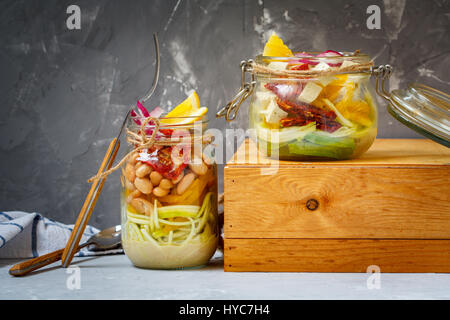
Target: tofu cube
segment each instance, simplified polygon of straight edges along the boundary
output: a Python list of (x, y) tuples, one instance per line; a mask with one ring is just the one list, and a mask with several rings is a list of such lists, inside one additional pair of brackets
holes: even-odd
[(317, 82), (321, 84), (324, 88), (326, 86), (336, 79), (334, 76), (322, 76), (317, 78)]
[(275, 99), (271, 99), (265, 112), (265, 119), (267, 123), (271, 124), (275, 124), (279, 123), (281, 119), (287, 117), (288, 113), (279, 108), (278, 104), (276, 103)]
[(322, 90), (321, 86), (313, 82), (308, 82), (299, 96), (298, 99), (302, 102), (310, 104), (312, 102), (317, 98)]
[(323, 62), (321, 62), (315, 66), (314, 69), (315, 70), (322, 71), (326, 71), (324, 70), (330, 69), (330, 67), (327, 63)]
[(256, 94), (256, 99), (255, 104), (257, 104), (261, 110), (265, 110), (269, 104), (271, 100), (272, 100), (277, 96), (270, 91), (257, 91)]
[(286, 62), (272, 61), (274, 62), (270, 62), (268, 65), (269, 68), (277, 70), (286, 70), (288, 63)]

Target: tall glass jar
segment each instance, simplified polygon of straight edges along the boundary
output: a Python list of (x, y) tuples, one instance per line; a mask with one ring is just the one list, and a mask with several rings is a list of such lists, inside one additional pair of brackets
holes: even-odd
[[(227, 107), (219, 112), (218, 116), (226, 116), (228, 121), (234, 109), (235, 113), (243, 101), (250, 95), (249, 127), (260, 152), (267, 156), (283, 160), (339, 160), (355, 158), (367, 151), (376, 138), (378, 115), (374, 88), (370, 82), (371, 72), (371, 62), (369, 56), (359, 53), (342, 53), (338, 56), (321, 56), (316, 53), (303, 52), (291, 57), (276, 57), (258, 56), (254, 62), (250, 60), (241, 64), (242, 72), (242, 83), (240, 93)], [(245, 83), (245, 72), (252, 72), (252, 82)]]
[[(198, 267), (206, 264), (217, 248), (219, 233), (217, 205), (217, 168), (213, 159), (203, 151), (209, 143), (197, 138), (202, 136), (197, 129), (205, 130), (207, 126), (207, 119), (186, 125), (175, 125), (175, 118), (161, 118), (161, 123), (155, 135), (155, 143), (151, 148), (141, 150), (128, 159), (122, 170), (121, 182), (122, 186), (121, 201), (122, 243), (125, 253), (135, 266), (144, 268), (163, 269), (176, 269)], [(133, 150), (140, 144), (136, 144), (136, 137), (142, 136), (141, 127), (130, 120), (128, 124), (129, 151)], [(147, 139), (151, 139), (155, 125), (148, 125), (145, 130)]]

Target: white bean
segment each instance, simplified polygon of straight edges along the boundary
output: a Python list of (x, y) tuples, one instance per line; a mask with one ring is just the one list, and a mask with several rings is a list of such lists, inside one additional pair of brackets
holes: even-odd
[(125, 181), (125, 185), (126, 189), (130, 190), (131, 191), (137, 190), (136, 189), (136, 188), (134, 184), (126, 178)]
[(138, 190), (135, 190), (129, 194), (127, 198), (127, 203), (131, 203), (133, 199), (138, 197), (141, 196), (142, 193)]
[(139, 166), (139, 168), (137, 168), (135, 173), (137, 177), (141, 178), (149, 174), (152, 170), (150, 166), (144, 163), (143, 165)]
[(148, 201), (144, 199), (140, 198), (136, 198), (131, 201), (131, 204), (136, 211), (141, 214), (145, 214), (145, 215), (149, 216), (153, 210), (153, 205)]
[(136, 178), (134, 182), (135, 185), (138, 190), (145, 194), (149, 194), (152, 192), (153, 188), (153, 186), (151, 182), (148, 178)]
[(139, 153), (134, 154), (130, 159), (129, 162), (134, 165), (136, 164), (138, 160), (136, 159), (139, 157)]
[(175, 185), (179, 183), (184, 176), (184, 171), (182, 171), (178, 176), (176, 179), (172, 180), (173, 184)]
[(202, 158), (205, 163), (210, 166), (215, 163), (215, 161), (213, 157), (210, 157), (210, 155), (207, 155), (204, 151), (202, 154)]
[(178, 184), (177, 187), (177, 193), (180, 195), (184, 193), (188, 187), (192, 184), (196, 177), (194, 173), (193, 174), (192, 172), (185, 175)]
[(167, 179), (165, 179), (165, 178), (161, 180), (159, 186), (160, 187), (164, 189), (170, 190), (173, 186), (173, 182), (171, 180)]
[(162, 197), (167, 195), (169, 192), (169, 190), (167, 189), (165, 189), (161, 187), (157, 187), (153, 189), (153, 194), (158, 197)]
[(143, 166), (143, 162), (139, 161), (137, 161), (135, 165), (135, 170), (137, 170), (142, 164)]
[(127, 163), (126, 167), (125, 168), (125, 175), (126, 177), (129, 181), (134, 182), (136, 176), (135, 175), (135, 171), (134, 167), (131, 163)]
[(205, 175), (208, 169), (207, 165), (203, 162), (201, 158), (195, 157), (197, 158), (194, 158), (192, 163), (189, 164), (189, 168), (196, 174), (199, 175)]
[(162, 176), (159, 172), (155, 171), (152, 171), (150, 175), (150, 179), (153, 185), (155, 186), (159, 185), (159, 184), (161, 181), (163, 177)]
[(148, 201), (144, 199), (142, 199), (144, 207), (144, 211), (146, 216), (150, 216), (154, 210), (153, 204), (152, 204)]

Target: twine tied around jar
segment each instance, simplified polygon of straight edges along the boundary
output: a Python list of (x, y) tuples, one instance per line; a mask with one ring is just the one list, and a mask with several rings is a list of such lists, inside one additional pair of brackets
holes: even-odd
[[(157, 139), (156, 135), (159, 131), (161, 124), (160, 119), (152, 117), (149, 117), (144, 120), (140, 126), (139, 134), (132, 131), (127, 128), (127, 141), (132, 144), (138, 146), (128, 153), (120, 160), (118, 164), (111, 168), (88, 179), (89, 184), (90, 183), (103, 178), (109, 175), (118, 169), (130, 158), (144, 149), (148, 149), (154, 146), (173, 146), (181, 144), (194, 144), (198, 142), (205, 144), (212, 142), (212, 135), (194, 135), (193, 139), (191, 136), (187, 137), (182, 136), (174, 138)], [(154, 123), (152, 134), (147, 138), (146, 127), (150, 122)]]
[(370, 72), (374, 64), (373, 61), (368, 61), (370, 62), (364, 63), (353, 64), (348, 66), (342, 67), (331, 67), (327, 69), (323, 70), (281, 70), (274, 69), (254, 62), (251, 63), (252, 72), (273, 75), (283, 77), (292, 77), (299, 78), (313, 76), (326, 76), (336, 74), (351, 73), (366, 72)]
[[(254, 73), (260, 73), (274, 75), (284, 77), (290, 77), (299, 78), (313, 76), (326, 76), (334, 74), (352, 73), (365, 72), (371, 72), (374, 62), (370, 61), (365, 63), (356, 63), (343, 67), (330, 67), (324, 70), (316, 70), (312, 69), (302, 70), (279, 70), (271, 68), (255, 62), (252, 59), (250, 62), (250, 71)], [(360, 54), (360, 50), (356, 50), (348, 56), (350, 57), (356, 57)], [(308, 57), (304, 58), (308, 60)]]

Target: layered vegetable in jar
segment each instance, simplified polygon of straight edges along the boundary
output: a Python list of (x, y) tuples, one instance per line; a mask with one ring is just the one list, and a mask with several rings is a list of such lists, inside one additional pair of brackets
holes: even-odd
[[(202, 151), (208, 146), (201, 135), (194, 134), (194, 129), (197, 124), (203, 130), (207, 124), (204, 115), (208, 109), (201, 109), (195, 91), (186, 101), (163, 117), (162, 110), (157, 108), (149, 112), (138, 102), (138, 113), (133, 111), (128, 130), (131, 151), (153, 140), (150, 147), (141, 149), (130, 157), (124, 166), (121, 179), (122, 185), (122, 244), (125, 252), (134, 265), (145, 268), (172, 269), (197, 267), (206, 264), (217, 248), (219, 233), (217, 210), (217, 169), (213, 159)], [(158, 120), (147, 121), (148, 116)]]
[(357, 71), (370, 63), (368, 56), (358, 52), (344, 53), (329, 50), (321, 53), (308, 53), (304, 52), (294, 53), (274, 34), (267, 43), (263, 55), (257, 57), (256, 64), (261, 66), (256, 73), (256, 87), (250, 103), (250, 126), (253, 130), (259, 150), (269, 156), (287, 160), (338, 160), (358, 157), (372, 145), (377, 133), (377, 108), (373, 90), (370, 81), (370, 73)]

